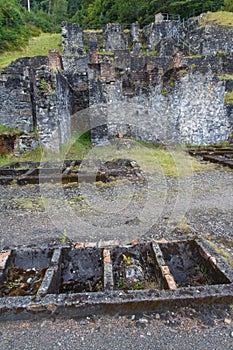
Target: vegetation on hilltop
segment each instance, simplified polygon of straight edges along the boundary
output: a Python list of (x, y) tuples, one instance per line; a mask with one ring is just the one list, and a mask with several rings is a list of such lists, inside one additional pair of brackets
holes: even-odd
[(29, 41), (28, 45), (21, 49), (21, 50), (7, 51), (0, 53), (0, 69), (1, 69), (7, 66), (12, 62), (17, 59), (21, 57), (29, 57), (41, 55), (47, 56), (49, 50), (52, 49), (56, 49), (62, 53), (61, 35), (59, 34), (43, 33), (39, 35), (40, 36), (30, 38)]
[(229, 26), (233, 26), (233, 12), (222, 11), (219, 11), (215, 12), (207, 12), (205, 16), (202, 17), (202, 25), (218, 25)]
[(116, 21), (126, 26), (133, 22), (137, 21), (142, 25), (148, 24), (154, 20), (154, 15), (160, 12), (179, 15), (184, 18), (200, 14), (209, 10), (213, 11), (222, 10), (233, 11), (232, 0), (165, 0), (162, 2), (159, 0), (151, 0), (149, 1), (139, 0), (42, 0), (0, 0), (0, 53), (25, 47), (30, 37), (38, 35), (42, 32), (50, 32), (55, 33), (61, 31), (61, 22), (65, 20), (71, 22), (76, 22), (83, 28), (98, 28), (103, 27), (106, 23)]

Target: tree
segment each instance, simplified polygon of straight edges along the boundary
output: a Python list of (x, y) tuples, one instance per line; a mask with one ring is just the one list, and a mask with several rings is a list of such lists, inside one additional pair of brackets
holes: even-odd
[(18, 48), (24, 45), (28, 41), (30, 34), (30, 30), (25, 26), (24, 15), (24, 8), (15, 0), (0, 0), (0, 52), (6, 50)]
[(53, 6), (52, 13), (54, 18), (55, 24), (61, 24), (61, 22), (67, 19), (67, 0), (55, 0)]
[(226, 11), (233, 12), (233, 1), (231, 0), (225, 0), (224, 3), (224, 10)]

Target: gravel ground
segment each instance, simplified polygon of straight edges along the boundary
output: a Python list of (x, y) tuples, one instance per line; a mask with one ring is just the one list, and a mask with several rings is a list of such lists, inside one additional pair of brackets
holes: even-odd
[(4, 350), (16, 349), (18, 350), (51, 349), (82, 349), (105, 350), (111, 349), (115, 350), (124, 349), (158, 349), (171, 350), (176, 349), (187, 350), (191, 349), (210, 350), (232, 350), (233, 346), (233, 323), (229, 324), (233, 318), (232, 311), (229, 306), (223, 305), (218, 305), (214, 307), (186, 308), (165, 311), (150, 315), (124, 316), (108, 317), (110, 316), (100, 317), (93, 316), (84, 319), (52, 320), (35, 321), (30, 323), (26, 321), (8, 322), (0, 325), (0, 348)]
[[(7, 246), (46, 242), (47, 241), (60, 240), (65, 231), (68, 238), (77, 241), (95, 241), (119, 238), (122, 243), (137, 239), (141, 241), (164, 238), (168, 240), (190, 237), (204, 237), (233, 265), (233, 185), (233, 171), (215, 165), (211, 170), (195, 173), (190, 177), (182, 179), (167, 178), (152, 174), (146, 176), (145, 182), (126, 179), (106, 184), (83, 184), (79, 186), (31, 185), (20, 187), (16, 185), (1, 187), (0, 212), (1, 247)], [(233, 314), (232, 305), (220, 305), (201, 306), (201, 307), (166, 310), (161, 310), (156, 314), (147, 315), (90, 317), (85, 319), (49, 320), (6, 322), (0, 324), (0, 349), (85, 349), (209, 349), (214, 350), (233, 349)]]

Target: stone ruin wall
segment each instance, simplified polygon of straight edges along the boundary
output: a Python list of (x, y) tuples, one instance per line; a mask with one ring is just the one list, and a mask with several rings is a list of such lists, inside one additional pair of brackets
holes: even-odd
[[(177, 21), (160, 21), (145, 27), (141, 32), (137, 23), (132, 25), (130, 32), (126, 35), (119, 24), (108, 24), (103, 31), (103, 35), (92, 33), (83, 33), (78, 25), (63, 23), (62, 32), (64, 53), (62, 57), (54, 50), (50, 52), (49, 57), (20, 58), (4, 70), (0, 76), (0, 123), (28, 132), (37, 129), (42, 146), (58, 151), (61, 144), (69, 141), (73, 130), (92, 130), (92, 139), (94, 144), (100, 144), (121, 133), (146, 141), (170, 143), (211, 144), (227, 140), (232, 133), (233, 119), (233, 107), (224, 105), (225, 90), (232, 91), (232, 80), (224, 81), (217, 76), (233, 73), (232, 44), (232, 27), (209, 27), (199, 28), (196, 20), (184, 25)], [(204, 56), (190, 56), (193, 52)]]

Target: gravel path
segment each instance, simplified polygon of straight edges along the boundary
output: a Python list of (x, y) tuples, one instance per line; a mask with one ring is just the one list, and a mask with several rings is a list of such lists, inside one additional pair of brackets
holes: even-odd
[(107, 316), (103, 317), (96, 317), (94, 316), (83, 319), (53, 320), (47, 320), (31, 322), (24, 321), (18, 322), (7, 322), (0, 325), (0, 348), (3, 350), (9, 350), (13, 349), (22, 350), (31, 349), (29, 350), (75, 349), (112, 350), (131, 349), (147, 349), (172, 350), (176, 349), (187, 350), (232, 350), (233, 346), (233, 323), (229, 324), (233, 317), (232, 310), (229, 306), (218, 305), (214, 307), (186, 308), (165, 311), (150, 315), (126, 316), (111, 317)]
[[(203, 237), (216, 247), (229, 263), (233, 264), (233, 171), (215, 165), (213, 169), (200, 173), (194, 173), (191, 177), (178, 180), (173, 178), (162, 178), (156, 175), (148, 175), (145, 181), (136, 183), (128, 179), (106, 184), (83, 184), (79, 186), (57, 186), (52, 184), (39, 186), (29, 185), (22, 188), (16, 185), (1, 187), (0, 213), (1, 247), (26, 244), (38, 244), (44, 241), (60, 240), (63, 234), (76, 241), (95, 241), (118, 238), (123, 242), (129, 242), (133, 239), (145, 240), (158, 239), (182, 239), (188, 237)], [(157, 311), (157, 314), (148, 315), (105, 317), (93, 317), (85, 319), (51, 320), (6, 322), (0, 324), (0, 350), (13, 349), (114, 349), (194, 349), (233, 350), (233, 314), (232, 305), (220, 305)]]

